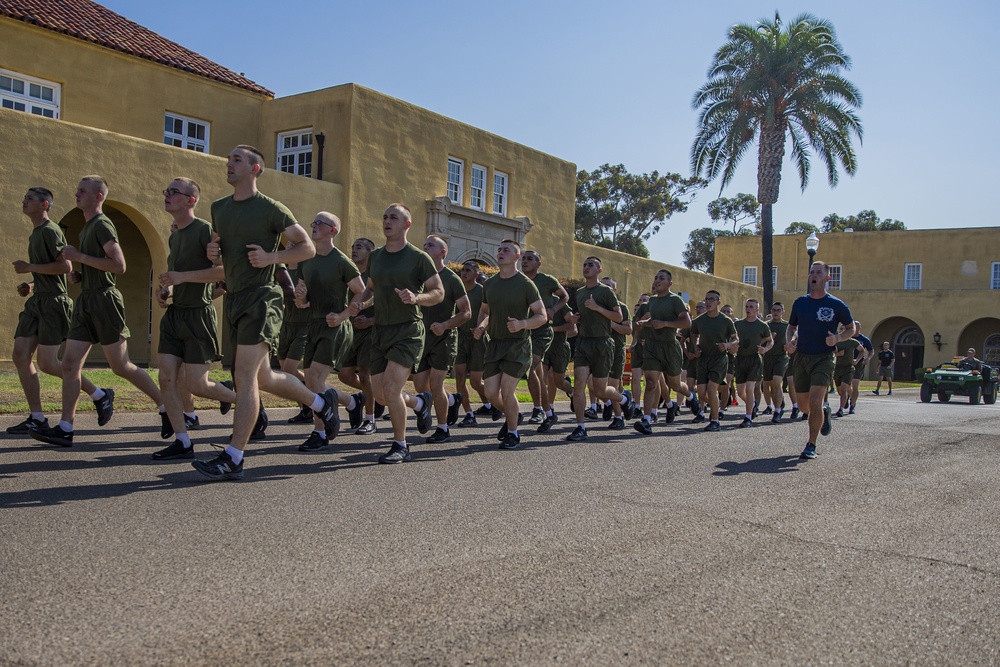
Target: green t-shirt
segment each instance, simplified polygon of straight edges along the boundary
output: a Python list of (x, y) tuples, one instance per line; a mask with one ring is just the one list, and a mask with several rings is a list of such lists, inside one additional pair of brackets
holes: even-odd
[(648, 301), (645, 303), (640, 303), (636, 309), (633, 319), (633, 340), (637, 343), (647, 338), (649, 333), (650, 329), (645, 323), (639, 325), (638, 323), (649, 311), (649, 304)]
[[(672, 322), (678, 320), (687, 310), (687, 306), (682, 297), (671, 292), (663, 296), (651, 296), (646, 308), (650, 315), (650, 320)], [(664, 327), (656, 330), (651, 324), (647, 323), (643, 328), (645, 332), (644, 336), (649, 340), (668, 341), (676, 339), (678, 329), (671, 327)]]
[[(311, 319), (311, 312), (310, 308), (298, 308), (295, 304), (294, 295), (290, 296), (286, 293), (284, 299), (284, 306), (283, 325), (299, 325), (308, 323)], [(298, 282), (301, 277), (301, 272), (299, 266), (295, 268), (285, 267), (293, 286), (297, 286)]]
[(843, 355), (835, 356), (835, 367), (841, 369), (849, 367), (853, 365), (854, 356), (857, 349), (861, 344), (858, 340), (851, 338), (845, 341), (841, 341), (836, 344), (836, 352), (844, 351)]
[(690, 336), (698, 339), (698, 343), (703, 355), (710, 356), (726, 355), (726, 352), (720, 350), (715, 346), (720, 343), (727, 343), (736, 331), (735, 325), (732, 319), (719, 312), (713, 319), (706, 312), (694, 319), (690, 328)]
[(335, 246), (325, 255), (317, 254), (313, 257), (300, 263), (298, 267), (298, 273), (306, 285), (310, 316), (313, 321), (324, 320), (328, 313), (340, 313), (348, 307), (348, 283), (361, 275), (352, 260)]
[(788, 321), (771, 321), (768, 325), (774, 339), (774, 346), (767, 352), (765, 356), (772, 357), (779, 357), (787, 355), (784, 348), (786, 341), (786, 334), (788, 326)]
[(531, 332), (527, 328), (516, 332), (510, 332), (507, 327), (507, 318), (526, 319), (531, 315), (530, 306), (541, 299), (538, 290), (534, 283), (520, 272), (516, 272), (512, 277), (504, 278), (498, 273), (486, 281), (483, 287), (483, 302), (489, 306), (489, 320), (487, 332), (491, 340), (527, 338)]
[[(170, 253), (167, 261), (168, 271), (184, 272), (211, 269), (213, 264), (206, 254), (206, 247), (211, 241), (212, 226), (202, 219), (196, 218), (183, 229), (178, 229), (169, 236)], [(214, 283), (205, 283), (187, 282), (173, 287), (173, 305), (182, 308), (200, 308), (212, 303), (212, 294), (214, 290)]]
[[(565, 325), (566, 321), (566, 316), (571, 314), (572, 312), (568, 305), (565, 305), (553, 314), (552, 325), (553, 327)], [(553, 334), (553, 341), (552, 345), (561, 344), (567, 340), (567, 331), (555, 331)]]
[[(627, 339), (627, 335), (616, 330), (612, 326), (612, 334), (611, 334), (616, 350), (619, 348), (624, 347)], [(619, 300), (618, 305), (623, 315), (624, 315), (623, 322), (628, 321), (627, 315), (628, 313), (628, 306)]]
[(576, 290), (577, 311), (580, 315), (580, 320), (578, 326), (580, 337), (602, 337), (607, 338), (611, 337), (611, 321), (601, 313), (591, 310), (585, 306), (586, 301), (593, 296), (597, 305), (609, 310), (615, 309), (618, 305), (618, 301), (613, 290), (606, 285), (599, 283), (593, 287), (582, 287)]
[[(57, 261), (57, 257), (68, 244), (61, 228), (54, 221), (48, 220), (32, 230), (28, 242), (28, 264), (47, 264)], [(33, 291), (35, 295), (55, 296), (67, 294), (67, 279), (66, 274), (52, 275), (33, 273)]]
[[(553, 293), (557, 291), (562, 287), (557, 279), (549, 274), (537, 273), (532, 280), (538, 290), (540, 298), (543, 302), (543, 306), (547, 309), (551, 308), (558, 302), (560, 297)], [(552, 324), (551, 320), (547, 320), (546, 324), (542, 328), (548, 327)]]
[[(99, 214), (86, 223), (80, 234), (80, 252), (86, 255), (99, 258), (107, 258), (104, 247), (109, 241), (118, 242), (117, 230), (111, 220), (103, 214)], [(116, 286), (116, 275), (111, 272), (104, 272), (87, 265), (82, 265), (82, 291), (98, 291)]]
[(471, 308), (471, 318), (467, 322), (460, 326), (459, 331), (464, 332), (471, 331), (476, 325), (483, 300), (483, 286), (475, 282), (472, 289), (467, 292)]
[(438, 272), (432, 260), (425, 252), (408, 243), (400, 251), (390, 252), (383, 246), (372, 252), (369, 259), (369, 269), (370, 279), (374, 286), (375, 312), (376, 325), (392, 325), (418, 321), (422, 319), (420, 306), (404, 304), (395, 289), (408, 289), (416, 294), (422, 292), (424, 283)]
[(757, 347), (762, 344), (770, 335), (770, 330), (766, 322), (758, 318), (752, 323), (746, 319), (742, 319), (735, 322), (736, 330), (740, 340), (737, 356), (750, 356), (758, 354)]
[(235, 201), (231, 195), (213, 202), (211, 207), (213, 224), (221, 239), (221, 250), (225, 273), (227, 291), (231, 294), (274, 283), (275, 265), (259, 269), (253, 267), (248, 258), (247, 244), (259, 245), (265, 252), (274, 252), (278, 250), (280, 235), (289, 227), (298, 223), (285, 205), (257, 191), (250, 199)]
[(452, 318), (456, 312), (456, 304), (466, 293), (464, 284), (455, 272), (445, 265), (438, 273), (443, 285), (445, 295), (443, 300), (434, 306), (422, 307), (423, 317), (425, 322), (427, 338), (438, 338), (430, 332), (430, 324), (437, 322), (442, 323)]

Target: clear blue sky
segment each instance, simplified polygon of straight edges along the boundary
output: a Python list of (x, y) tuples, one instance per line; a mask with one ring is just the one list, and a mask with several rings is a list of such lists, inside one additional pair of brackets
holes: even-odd
[[(865, 208), (904, 222), (911, 229), (996, 226), (995, 210), (983, 193), (997, 185), (1000, 134), (988, 130), (996, 124), (1000, 82), (995, 30), (1000, 14), (998, 2), (859, 1), (766, 3), (730, 0), (708, 2), (512, 0), (502, 3), (361, 1), (357, 2), (174, 0), (169, 4), (106, 0), (103, 5), (275, 91), (279, 97), (353, 81), (575, 163), (578, 169), (592, 169), (604, 163), (623, 163), (632, 172), (690, 172), (689, 156), (697, 115), (690, 102), (730, 24), (772, 16), (776, 8), (786, 21), (805, 11), (832, 21), (854, 66), (847, 74), (865, 96), (860, 112), (865, 131), (857, 175), (830, 189), (821, 164), (814, 162), (810, 186), (802, 194), (794, 168), (786, 161), (780, 198), (774, 209), (775, 230), (780, 233), (792, 220), (818, 224), (826, 214), (851, 215)], [(690, 230), (711, 224), (704, 207), (720, 193), (717, 181), (699, 194), (687, 213), (675, 215), (648, 244), (653, 258), (678, 266)], [(756, 192), (756, 153), (752, 154), (723, 196)]]

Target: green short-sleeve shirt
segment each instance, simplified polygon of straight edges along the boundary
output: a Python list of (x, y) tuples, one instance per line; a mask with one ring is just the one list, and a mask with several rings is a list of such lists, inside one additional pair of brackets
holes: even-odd
[(438, 273), (441, 279), (445, 295), (443, 300), (434, 306), (422, 307), (424, 321), (427, 328), (427, 337), (431, 339), (438, 338), (430, 333), (430, 324), (437, 322), (444, 322), (452, 318), (456, 312), (456, 303), (466, 293), (464, 284), (455, 272), (445, 266)]
[[(187, 226), (172, 233), (169, 238), (170, 253), (167, 262), (168, 270), (182, 272), (203, 270), (212, 268), (213, 264), (206, 254), (206, 247), (211, 241), (212, 228), (210, 224), (204, 220), (196, 218)], [(182, 308), (197, 308), (212, 304), (213, 283), (184, 283), (173, 287), (173, 305)]]
[(706, 312), (694, 319), (689, 330), (691, 338), (698, 337), (698, 344), (703, 354), (713, 356), (727, 354), (718, 350), (716, 344), (728, 342), (736, 330), (733, 320), (720, 312), (714, 317), (710, 317)]
[(408, 242), (400, 251), (390, 252), (383, 246), (372, 252), (369, 259), (369, 267), (370, 279), (374, 286), (374, 295), (376, 312), (375, 316), (376, 324), (382, 326), (400, 324), (422, 320), (421, 308), (413, 304), (403, 304), (395, 289), (407, 289), (415, 293), (422, 293), (424, 283), (438, 272), (430, 257), (423, 251)]
[[(44, 223), (33, 229), (28, 241), (28, 262), (32, 264), (47, 264), (57, 261), (57, 257), (67, 245), (65, 236), (61, 228), (54, 222), (47, 219)], [(67, 279), (66, 274), (52, 275), (37, 273), (32, 273), (34, 286), (33, 291), (35, 295), (56, 296), (67, 293)]]
[(329, 312), (340, 313), (348, 307), (348, 283), (360, 276), (360, 272), (350, 258), (335, 246), (325, 255), (318, 254), (298, 264), (298, 271), (306, 286), (310, 316), (313, 321), (324, 319)]
[[(103, 214), (99, 214), (87, 222), (80, 234), (80, 252), (86, 255), (99, 258), (107, 258), (104, 247), (110, 240), (118, 243), (117, 231), (111, 220)], [(116, 277), (114, 273), (102, 271), (87, 265), (82, 265), (82, 291), (97, 291), (116, 286)]]
[(766, 322), (760, 319), (751, 322), (746, 319), (742, 319), (735, 322), (735, 326), (740, 341), (737, 356), (750, 356), (758, 354), (757, 347), (762, 344), (770, 335), (770, 330)]
[[(627, 339), (627, 335), (616, 330), (612, 326), (612, 338), (616, 349), (624, 347)], [(628, 306), (619, 300), (618, 304), (621, 311), (624, 316), (623, 322), (627, 322)]]
[(619, 303), (613, 290), (606, 285), (599, 283), (593, 287), (581, 287), (576, 292), (577, 311), (580, 315), (580, 320), (578, 325), (580, 337), (612, 337), (611, 321), (601, 313), (591, 310), (585, 306), (586, 301), (593, 296), (597, 304), (603, 308), (610, 310), (615, 309)]
[(274, 264), (258, 270), (249, 263), (247, 244), (259, 245), (265, 252), (274, 252), (278, 250), (280, 235), (288, 228), (298, 223), (285, 205), (257, 191), (253, 196), (245, 200), (235, 200), (232, 195), (213, 202), (211, 209), (214, 227), (221, 239), (221, 251), (225, 272), (227, 291), (231, 294), (274, 283)]
[[(651, 296), (648, 304), (643, 304), (650, 315), (650, 320), (671, 322), (675, 321), (688, 311), (686, 304), (681, 296), (669, 291), (665, 296)], [(676, 338), (678, 330), (672, 327), (664, 327), (657, 330), (648, 324), (643, 328), (645, 337), (650, 340), (669, 341)]]
[(541, 299), (538, 290), (534, 283), (520, 272), (516, 272), (513, 276), (504, 279), (499, 273), (487, 280), (483, 287), (483, 302), (489, 306), (489, 320), (487, 332), (491, 340), (529, 338), (531, 331), (526, 329), (516, 332), (510, 332), (507, 327), (507, 318), (524, 319), (530, 317), (530, 306)]
[(774, 339), (774, 346), (767, 352), (765, 356), (772, 357), (778, 357), (787, 355), (784, 348), (786, 341), (786, 336), (788, 325), (788, 321), (771, 321), (768, 325)]
[(559, 301), (559, 297), (553, 294), (561, 288), (561, 285), (557, 279), (549, 274), (537, 273), (532, 280), (539, 292), (539, 296), (543, 303), (543, 306), (547, 309), (551, 308)]
[(475, 283), (472, 288), (467, 293), (470, 302), (471, 310), (471, 318), (459, 328), (460, 332), (464, 332), (471, 331), (476, 325), (483, 300), (483, 290), (482, 285)]
[(852, 338), (836, 343), (836, 352), (843, 351), (844, 354), (835, 357), (835, 368), (840, 369), (849, 367), (853, 365), (854, 356), (857, 349), (861, 344), (857, 339)]
[[(286, 293), (284, 297), (284, 303), (283, 326), (308, 324), (311, 319), (311, 308), (298, 308), (295, 304), (294, 296), (290, 296)], [(301, 277), (301, 273), (298, 264), (296, 268), (286, 267), (288, 274), (293, 286), (297, 286), (298, 282)]]

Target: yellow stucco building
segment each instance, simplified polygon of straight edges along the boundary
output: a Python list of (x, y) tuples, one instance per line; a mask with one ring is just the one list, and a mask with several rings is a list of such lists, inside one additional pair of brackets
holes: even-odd
[[(831, 293), (845, 301), (876, 348), (887, 340), (896, 354), (896, 379), (912, 379), (917, 369), (950, 360), (954, 356), (963, 356), (968, 348), (976, 348), (979, 359), (1000, 367), (1000, 227), (872, 232), (844, 232), (819, 235), (820, 245), (815, 258), (831, 265)], [(806, 235), (773, 236), (775, 296), (789, 307), (794, 298), (805, 293), (809, 259), (805, 245)], [(715, 270), (720, 277), (759, 285), (761, 254), (759, 237), (737, 237), (716, 239)], [(874, 367), (868, 373), (874, 378)]]
[[(277, 99), (269, 90), (89, 0), (36, 0), (0, 3), (0, 138), (6, 157), (0, 164), (0, 265), (24, 258), (30, 225), (18, 207), (27, 187), (43, 184), (57, 195), (51, 217), (65, 226), (72, 245), (85, 222), (71, 199), (81, 175), (95, 173), (105, 176), (111, 188), (104, 209), (117, 226), (129, 269), (118, 281), (126, 301), (131, 359), (144, 364), (155, 360), (160, 312), (152, 298), (152, 282), (165, 268), (170, 217), (164, 213), (161, 191), (176, 175), (194, 178), (203, 188), (198, 213), (207, 218), (210, 201), (232, 193), (225, 180), (225, 157), (236, 144), (252, 144), (265, 153), (267, 168), (259, 183), (261, 191), (285, 203), (300, 222), (308, 222), (318, 210), (332, 211), (345, 222), (338, 246), (346, 250), (354, 238), (365, 235), (380, 244), (382, 211), (389, 202), (404, 202), (415, 215), (410, 241), (421, 245), (425, 233), (436, 232), (450, 240), (449, 261), (472, 259), (494, 265), (497, 244), (508, 236), (542, 252), (543, 270), (560, 278), (579, 276), (583, 258), (594, 253), (604, 259), (605, 274), (617, 278), (621, 300), (631, 304), (649, 286), (659, 263), (577, 243), (574, 234), (576, 165), (352, 83)], [(760, 292), (752, 287), (673, 267), (675, 288), (696, 298), (712, 287), (731, 294), (734, 302)], [(25, 278), (10, 272), (7, 289), (0, 290), (0, 307), (12, 315), (0, 324), (0, 334), (11, 338), (22, 301), (13, 288)]]

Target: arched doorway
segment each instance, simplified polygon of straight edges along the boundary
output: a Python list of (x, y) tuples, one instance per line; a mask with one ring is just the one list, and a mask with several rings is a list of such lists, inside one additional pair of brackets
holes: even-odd
[(994, 368), (1000, 368), (1000, 333), (990, 335), (984, 342), (982, 353), (982, 361)]
[[(116, 284), (126, 304), (126, 324), (130, 331), (128, 342), (129, 357), (135, 363), (146, 366), (152, 359), (151, 348), (153, 315), (152, 310), (152, 260), (150, 250), (139, 226), (146, 222), (126, 206), (108, 201), (104, 206), (104, 212), (114, 223), (126, 262), (126, 273), (118, 277)], [(60, 220), (69, 244), (78, 247), (80, 233), (85, 223), (82, 212), (78, 209), (73, 209)], [(88, 357), (88, 364), (102, 364), (107, 362), (99, 345), (93, 347)], [(79, 285), (69, 285), (70, 295), (75, 299), (80, 290)]]
[[(958, 339), (958, 346), (955, 352), (956, 356), (964, 356), (969, 348), (975, 348), (976, 356), (989, 365), (996, 367), (1000, 364), (1000, 319), (993, 317), (984, 317), (971, 321), (962, 331)], [(992, 361), (986, 361), (989, 356)]]
[(893, 350), (896, 356), (894, 374), (896, 380), (903, 381), (911, 381), (916, 377), (915, 371), (923, 366), (924, 350), (924, 336), (916, 325), (902, 329), (897, 333)]

